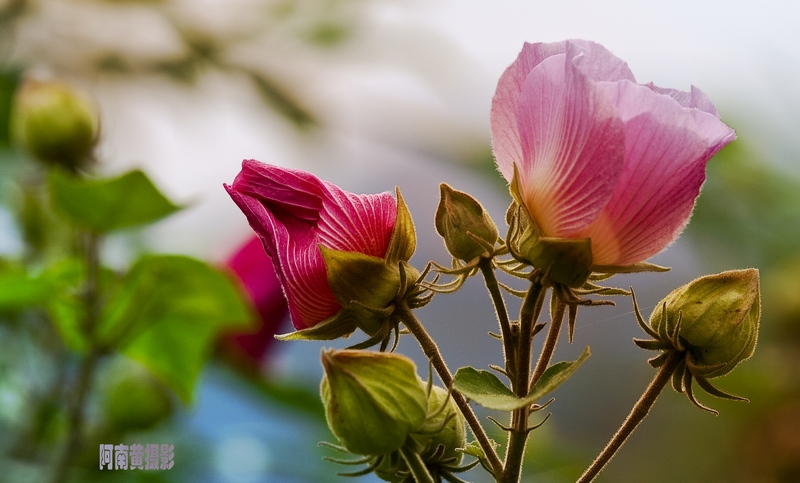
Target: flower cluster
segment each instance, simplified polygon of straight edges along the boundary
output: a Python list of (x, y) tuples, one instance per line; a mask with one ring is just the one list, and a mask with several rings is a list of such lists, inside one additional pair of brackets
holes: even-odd
[[(247, 217), (272, 261), (297, 331), (283, 339), (335, 339), (361, 329), (370, 338), (344, 351), (322, 351), (325, 376), (321, 388), (329, 428), (343, 445), (337, 449), (364, 456), (341, 463), (369, 465), (351, 476), (373, 472), (387, 481), (461, 481), (453, 474), (480, 463), (497, 481), (519, 481), (529, 426), (529, 415), (551, 404), (537, 402), (573, 374), (589, 355), (588, 347), (577, 361), (550, 363), (567, 309), (570, 342), (579, 305), (610, 304), (608, 300), (582, 296), (634, 295), (626, 290), (602, 287), (595, 283), (618, 273), (667, 270), (645, 262), (675, 240), (687, 224), (705, 178), (706, 162), (736, 136), (701, 90), (680, 91), (637, 82), (626, 63), (598, 44), (579, 39), (547, 44), (527, 44), (499, 81), (490, 112), (492, 145), (498, 169), (509, 183), (511, 201), (506, 217), (508, 228), (504, 239), (484, 207), (472, 197), (443, 183), (434, 225), (452, 258), (452, 269), (431, 261), (421, 272), (408, 264), (416, 245), (415, 227), (400, 194), (355, 195), (301, 171), (245, 160), (240, 174), (226, 189)], [(727, 373), (754, 352), (760, 316), (758, 270), (750, 269), (703, 277), (668, 294), (646, 324), (634, 301), (636, 317), (651, 340), (635, 340), (641, 348), (662, 351), (650, 363), (660, 371), (615, 436), (579, 481), (591, 481), (642, 419), (669, 380), (694, 403), (693, 382), (714, 396), (741, 400), (712, 386), (707, 380)], [(482, 273), (498, 318), (505, 366), (490, 366), (508, 382), (489, 372), (464, 367), (452, 376), (434, 342), (412, 312), (435, 296), (460, 289), (466, 278)], [(397, 343), (401, 323), (415, 337), (448, 391), (421, 383), (411, 360), (384, 351), (393, 332)], [(470, 408), (469, 400), (491, 409), (512, 411), (510, 426), (498, 425), (510, 435), (503, 460)], [(498, 269), (529, 282), (522, 291), (499, 283), (494, 273)], [(523, 299), (518, 320), (510, 318), (501, 288)], [(538, 362), (532, 368), (533, 338), (549, 324)], [(549, 290), (551, 311), (549, 323), (538, 323)], [(477, 458), (470, 466), (458, 467), (464, 453)], [(464, 426), (468, 424), (476, 441), (466, 444)], [(379, 343), (381, 352), (357, 351)], [(438, 282), (441, 276), (455, 276), (452, 282)]]

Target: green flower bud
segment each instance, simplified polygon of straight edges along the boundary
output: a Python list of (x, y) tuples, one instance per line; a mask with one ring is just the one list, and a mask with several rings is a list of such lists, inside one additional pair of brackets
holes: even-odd
[(99, 129), (99, 114), (96, 106), (70, 86), (59, 82), (45, 82), (29, 80), (22, 85), (16, 95), (12, 117), (12, 128), (16, 139), (36, 158), (48, 164), (59, 165), (73, 171), (83, 167), (89, 160), (98, 139)]
[(466, 193), (455, 190), (446, 184), (440, 183), (440, 199), (435, 218), (436, 230), (442, 237), (449, 252), (453, 257), (467, 262), (489, 251), (489, 247), (493, 247), (498, 238), (498, 228), (479, 202)]
[[(453, 399), (445, 389), (433, 386), (428, 398), (427, 408), (428, 416), (421, 428), (412, 435), (416, 444), (421, 450), (420, 455), (433, 475), (437, 472), (436, 468), (438, 463), (445, 464), (452, 467), (458, 465), (464, 454), (455, 450), (466, 446), (466, 432), (464, 419)], [(408, 472), (408, 468), (404, 460), (397, 454), (383, 459), (380, 465), (375, 470), (376, 475), (385, 481), (394, 482), (401, 482), (406, 477), (398, 474), (404, 474)], [(440, 445), (444, 451), (439, 450)]]
[(718, 377), (728, 373), (739, 363), (752, 355), (756, 345), (760, 315), (759, 273), (757, 269), (727, 271), (719, 274), (701, 277), (671, 292), (660, 302), (650, 318), (649, 324), (658, 334), (672, 334), (680, 318), (679, 339), (693, 359), (694, 375), (709, 378)]
[(416, 367), (410, 359), (394, 353), (346, 350), (322, 351), (322, 361), (325, 373), (321, 386), (321, 393), (329, 429), (350, 452), (362, 455), (387, 455), (403, 446), (411, 432), (422, 426), (426, 419), (427, 397), (425, 390), (416, 374)]

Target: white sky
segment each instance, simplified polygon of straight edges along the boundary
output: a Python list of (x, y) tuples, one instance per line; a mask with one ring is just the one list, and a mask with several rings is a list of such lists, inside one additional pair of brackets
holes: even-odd
[[(600, 42), (628, 63), (639, 81), (685, 90), (692, 84), (706, 92), (743, 141), (764, 151), (764, 159), (797, 172), (796, 160), (800, 147), (800, 29), (800, 1), (690, 0), (602, 0), (489, 1), (485, 0), (387, 0), (370, 2), (362, 31), (348, 50), (324, 55), (295, 52), (289, 44), (271, 43), (240, 53), (281, 76), (334, 127), (328, 137), (311, 141), (265, 110), (246, 82), (208, 76), (194, 92), (153, 77), (132, 83), (104, 81), (94, 86), (104, 114), (104, 143), (102, 152), (112, 172), (142, 166), (168, 194), (195, 207), (163, 224), (153, 235), (160, 249), (217, 257), (232, 237), (246, 236), (247, 227), (220, 186), (231, 181), (244, 157), (310, 169), (353, 191), (387, 189), (402, 181), (387, 179), (415, 153), (418, 168), (438, 157), (465, 157), (489, 143), (488, 110), (498, 76), (515, 58), (524, 41), (553, 41), (579, 37)], [(53, 0), (55, 7), (41, 29), (27, 36), (43, 52), (64, 58), (72, 47), (90, 51), (92, 43), (114, 45), (123, 50), (127, 38), (132, 55), (144, 55), (141, 46), (163, 44), (162, 56), (173, 55), (168, 25), (134, 4), (108, 4)], [(248, 28), (247, 9), (264, 0), (236, 0), (234, 9), (226, 0), (175, 1), (197, 22), (220, 21), (219, 29)], [(102, 10), (101, 26), (80, 27), (85, 10)]]

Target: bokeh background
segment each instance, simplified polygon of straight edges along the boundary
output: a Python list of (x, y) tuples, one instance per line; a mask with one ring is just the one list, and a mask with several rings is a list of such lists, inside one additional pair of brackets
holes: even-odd
[[(739, 137), (708, 164), (708, 180), (684, 237), (652, 261), (673, 268), (669, 273), (619, 276), (612, 280), (622, 287), (635, 286), (645, 313), (672, 289), (702, 274), (752, 266), (761, 269), (763, 309), (760, 339), (755, 356), (717, 384), (728, 391), (750, 397), (749, 405), (699, 397), (722, 413), (717, 418), (694, 408), (684, 397), (670, 391), (600, 477), (598, 482), (800, 482), (800, 177), (800, 94), (799, 3), (787, 1), (653, 1), (301, 0), (1, 0), (0, 5), (0, 67), (4, 117), (18, 78), (34, 75), (67, 80), (92, 95), (103, 115), (98, 172), (108, 176), (141, 167), (170, 198), (189, 207), (145, 230), (123, 233), (108, 240), (103, 255), (107, 265), (124, 267), (141, 251), (189, 254), (221, 266), (251, 237), (247, 223), (221, 187), (237, 175), (242, 158), (309, 170), (352, 192), (376, 192), (401, 188), (417, 224), (419, 248), (412, 262), (420, 268), (429, 260), (447, 263), (448, 257), (432, 226), (441, 181), (472, 194), (500, 221), (510, 200), (504, 182), (493, 168), (487, 116), (496, 81), (524, 43), (579, 38), (597, 41), (628, 62), (639, 82), (686, 90), (693, 84), (706, 92)], [(192, 402), (186, 406), (136, 364), (119, 357), (101, 373), (92, 402), (98, 409), (130, 399), (125, 415), (156, 414), (109, 441), (87, 442), (86, 469), (74, 481), (339, 482), (317, 441), (330, 440), (316, 395), (320, 375), (319, 352), (322, 347), (343, 347), (346, 343), (272, 342), (254, 367), (221, 349), (211, 354)], [(616, 429), (653, 374), (645, 354), (630, 342), (639, 334), (627, 297), (614, 306), (581, 311), (573, 345), (561, 344), (555, 358), (573, 359), (589, 344), (593, 355), (557, 393), (550, 420), (532, 435), (526, 481), (573, 482)], [(54, 368), (46, 345), (0, 317), (0, 481), (44, 481), (59, 441), (59, 400), (44, 404), (36, 396)], [(454, 295), (440, 296), (420, 313), (451, 367), (499, 363), (500, 346), (485, 333), (496, 326), (482, 281), (475, 279)], [(175, 467), (166, 473), (95, 472), (97, 443), (167, 442), (175, 445)], [(0, 255), (11, 260), (24, 252), (24, 240), (13, 215), (15, 186), (31, 161), (11, 143), (0, 148)], [(414, 357), (424, 375), (426, 362), (412, 339), (405, 337), (397, 350)], [(479, 470), (467, 475), (468, 480), (486, 481)], [(279, 333), (292, 327), (283, 315)], [(117, 391), (118, 382), (137, 381)]]

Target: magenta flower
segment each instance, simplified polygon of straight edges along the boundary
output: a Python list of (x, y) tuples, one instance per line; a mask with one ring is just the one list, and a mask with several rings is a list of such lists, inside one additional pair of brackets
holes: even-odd
[(234, 351), (240, 359), (258, 366), (264, 359), (270, 344), (287, 314), (288, 308), (271, 260), (265, 252), (261, 241), (257, 236), (253, 236), (243, 245), (235, 251), (225, 264), (240, 281), (243, 289), (252, 302), (259, 316), (259, 320), (255, 331), (227, 335), (223, 341), (226, 346)]
[(260, 237), (273, 263), (288, 303), (293, 324), (298, 330), (312, 327), (336, 314), (341, 308), (328, 283), (325, 264), (319, 246), (341, 251), (356, 252), (379, 258), (385, 256), (391, 240), (397, 214), (397, 204), (391, 194), (357, 195), (345, 191), (304, 171), (278, 167), (251, 160), (245, 160), (241, 171), (231, 186), (225, 186), (230, 195), (247, 217), (251, 226)]
[(491, 127), (493, 148), (499, 170), (510, 183), (516, 167), (519, 198), (543, 236), (559, 238), (590, 238), (593, 266), (627, 266), (641, 262), (658, 253), (677, 238), (687, 223), (705, 177), (705, 163), (735, 136), (735, 132), (719, 120), (719, 115), (705, 94), (694, 87), (688, 92), (637, 84), (627, 64), (598, 44), (580, 39), (548, 44), (525, 44), (517, 59), (501, 76), (491, 107)]

